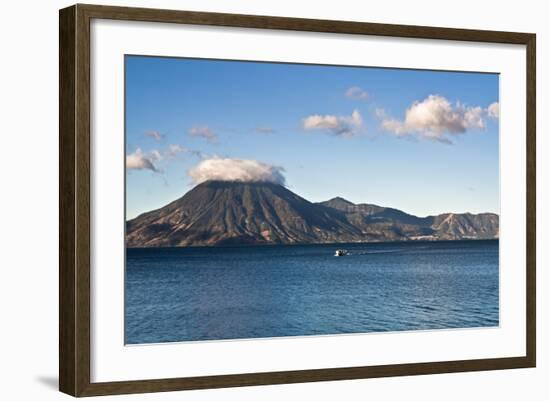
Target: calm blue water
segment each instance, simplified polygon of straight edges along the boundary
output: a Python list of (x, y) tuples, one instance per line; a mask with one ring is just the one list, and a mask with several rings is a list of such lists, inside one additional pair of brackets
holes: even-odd
[[(126, 340), (128, 344), (183, 341), (269, 337), (410, 330), (499, 326), (499, 311), (498, 240), (491, 241), (427, 242), (370, 244), (283, 246), (209, 248), (128, 249), (126, 276)], [(352, 255), (344, 257), (333, 257), (334, 250), (345, 247)]]

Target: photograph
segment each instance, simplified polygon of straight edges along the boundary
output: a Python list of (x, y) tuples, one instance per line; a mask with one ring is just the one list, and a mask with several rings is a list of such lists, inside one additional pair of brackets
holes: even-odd
[(428, 330), (458, 330), (499, 327), (499, 222), (500, 208), (499, 73), (387, 68), (383, 66), (336, 65), (129, 55), (124, 56), (125, 186), (125, 222), (124, 336), (126, 345), (382, 333)]

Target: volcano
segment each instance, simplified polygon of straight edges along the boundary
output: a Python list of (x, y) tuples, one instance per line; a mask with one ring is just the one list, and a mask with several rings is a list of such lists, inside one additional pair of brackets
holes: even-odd
[(127, 247), (134, 247), (251, 244), (280, 244), (346, 242), (354, 241), (361, 235), (361, 231), (348, 222), (341, 211), (319, 204), (311, 203), (282, 186), (274, 183), (260, 182), (245, 183), (241, 182), (209, 181), (198, 185), (179, 199), (157, 210), (141, 215), (127, 223)]
[(477, 214), (447, 214), (420, 218), (395, 209), (366, 204), (354, 204), (342, 198), (335, 198), (325, 202), (313, 203), (301, 197), (279, 184), (264, 182), (242, 182), (208, 181), (198, 185), (180, 198), (159, 209), (142, 214), (126, 223), (126, 247), (169, 247), (280, 244), (338, 243), (415, 240), (444, 240), (498, 238), (498, 215), (489, 213)]

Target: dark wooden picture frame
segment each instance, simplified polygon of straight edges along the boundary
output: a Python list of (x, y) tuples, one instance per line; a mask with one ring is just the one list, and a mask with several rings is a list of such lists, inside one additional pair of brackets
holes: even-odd
[[(536, 34), (379, 24), (354, 22), (148, 9), (87, 5), (79, 4), (60, 10), (59, 22), (60, 32), (60, 86), (59, 121), (60, 125), (59, 216), (60, 220), (59, 355), (59, 391), (75, 396), (86, 396), (212, 388), (336, 380), (534, 367), (536, 363), (536, 279), (535, 265), (536, 245), (536, 182), (535, 163), (536, 79)], [(90, 128), (90, 21), (95, 18), (103, 19), (173, 23), (218, 26), (383, 36), (513, 44), (526, 45), (527, 97), (527, 114), (526, 125), (527, 141), (526, 292), (526, 356), (516, 357), (323, 369), (173, 378), (129, 381), (92, 383), (90, 379), (91, 352), (90, 347)]]

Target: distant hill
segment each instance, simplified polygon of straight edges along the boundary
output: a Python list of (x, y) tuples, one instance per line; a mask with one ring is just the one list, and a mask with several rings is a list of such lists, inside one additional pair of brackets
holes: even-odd
[(471, 214), (467, 213), (460, 214), (452, 213), (447, 213), (435, 216), (419, 217), (408, 214), (400, 210), (369, 204), (355, 204), (337, 196), (329, 201), (321, 202), (320, 204), (340, 211), (344, 213), (348, 222), (361, 229), (362, 233), (372, 241), (411, 240), (450, 240), (473, 239), (489, 239), (498, 238), (499, 232), (499, 215), (492, 213)]
[(126, 242), (128, 247), (218, 246), (227, 245), (371, 242), (382, 241), (482, 239), (498, 238), (499, 222), (498, 215), (489, 213), (479, 214), (447, 214), (420, 218), (395, 209), (366, 204), (354, 204), (342, 198), (335, 198), (325, 202), (315, 203), (310, 202), (278, 184), (259, 182), (248, 183), (238, 182), (208, 181), (197, 186), (175, 201), (159, 209), (145, 213), (127, 222), (126, 227)]

